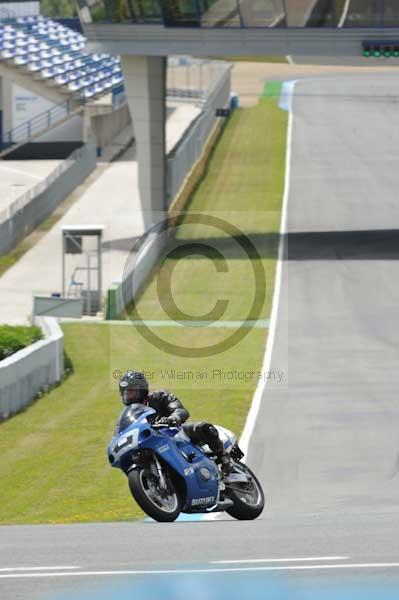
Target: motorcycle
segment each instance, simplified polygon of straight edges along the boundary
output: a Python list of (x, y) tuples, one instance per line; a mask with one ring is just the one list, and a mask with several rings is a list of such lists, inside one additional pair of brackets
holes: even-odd
[(250, 469), (241, 460), (244, 456), (237, 443), (235, 435), (227, 429), (217, 426), (222, 441), (232, 460), (232, 468), (229, 474), (225, 475), (209, 447), (195, 445), (180, 427), (156, 424), (156, 411), (150, 407), (139, 404), (132, 404), (123, 411), (118, 422), (115, 435), (108, 446), (108, 457), (110, 465), (121, 470), (126, 474), (131, 492), (137, 503), (147, 515), (160, 522), (172, 522), (182, 513), (211, 513), (224, 511), (238, 520), (249, 520), (257, 518), (262, 512), (265, 504), (264, 494), (260, 483)]

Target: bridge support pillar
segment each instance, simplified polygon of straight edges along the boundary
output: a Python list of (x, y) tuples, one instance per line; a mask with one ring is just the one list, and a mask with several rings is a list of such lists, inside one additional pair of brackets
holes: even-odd
[(124, 75), (125, 87), (137, 148), (139, 190), (145, 228), (146, 230), (166, 216), (166, 161), (165, 126), (166, 104), (166, 57), (154, 56), (143, 56), (121, 55), (121, 61)]

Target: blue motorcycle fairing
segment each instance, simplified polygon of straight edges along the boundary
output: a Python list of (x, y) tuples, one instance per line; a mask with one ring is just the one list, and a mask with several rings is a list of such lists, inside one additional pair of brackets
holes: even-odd
[[(199, 447), (193, 444), (185, 434), (178, 428), (165, 428), (154, 430), (146, 419), (156, 411), (149, 407), (144, 413), (140, 404), (139, 418), (134, 421), (134, 414), (130, 415), (132, 422), (124, 429), (116, 434), (111, 441), (108, 447), (108, 455), (111, 466), (126, 470), (126, 464), (133, 464), (133, 455), (140, 449), (151, 449), (177, 473), (182, 477), (186, 485), (186, 501), (183, 512), (203, 512), (208, 508), (215, 505), (217, 501), (219, 486), (218, 470), (216, 464), (205, 455)], [(122, 414), (119, 423), (124, 418), (127, 408)]]

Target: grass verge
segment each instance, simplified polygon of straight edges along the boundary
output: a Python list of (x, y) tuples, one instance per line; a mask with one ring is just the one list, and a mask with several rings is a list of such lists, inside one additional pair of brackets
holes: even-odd
[[(0, 524), (11, 524), (133, 520), (142, 514), (131, 498), (124, 475), (108, 466), (105, 448), (112, 435), (120, 408), (116, 372), (134, 367), (145, 370), (152, 388), (163, 387), (173, 390), (187, 406), (193, 419), (204, 419), (225, 425), (239, 434), (243, 427), (262, 363), (267, 329), (253, 329), (237, 344), (226, 348), (218, 354), (199, 358), (177, 357), (167, 351), (162, 343), (154, 345), (143, 338), (141, 329), (124, 324), (116, 325), (64, 324), (65, 347), (74, 365), (74, 372), (63, 384), (44, 397), (27, 411), (1, 424), (0, 449), (2, 456), (0, 498)], [(240, 228), (244, 236), (254, 243), (260, 254), (258, 261), (265, 270), (268, 283), (264, 300), (258, 306), (260, 316), (269, 317), (273, 289), (283, 185), (286, 127), (287, 115), (278, 109), (275, 98), (263, 98), (257, 107), (236, 110), (218, 143), (202, 181), (193, 196), (189, 209), (190, 213), (222, 215), (224, 220)], [(189, 225), (185, 219), (176, 237), (193, 245), (204, 239), (211, 247), (211, 251), (224, 250), (224, 259), (212, 256), (216, 262), (194, 255), (187, 257), (177, 256), (164, 260), (160, 268), (161, 298), (165, 298), (162, 288), (162, 272), (173, 269), (173, 296), (181, 310), (187, 310), (194, 317), (209, 310), (222, 293), (230, 299), (223, 319), (246, 318), (252, 292), (250, 261), (232, 245), (238, 241), (226, 233), (211, 231), (203, 224)], [(201, 347), (222, 342), (232, 331), (227, 328), (160, 328), (155, 332), (165, 341), (190, 347)], [(161, 306), (158, 296), (158, 282), (154, 276), (134, 310), (151, 319), (176, 316), (176, 306)], [(225, 261), (226, 271), (214, 278), (217, 261)]]

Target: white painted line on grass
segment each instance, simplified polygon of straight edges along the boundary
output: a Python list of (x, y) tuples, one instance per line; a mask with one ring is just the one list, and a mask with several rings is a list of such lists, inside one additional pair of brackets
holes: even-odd
[(4, 572), (33, 571), (46, 571), (53, 570), (57, 571), (66, 570), (72, 570), (82, 568), (78, 566), (36, 566), (34, 567), (14, 567), (0, 568), (0, 573)]
[(109, 326), (115, 325), (130, 326), (160, 327), (197, 328), (252, 328), (269, 328), (269, 319), (247, 320), (228, 320), (206, 321), (202, 320), (194, 321), (155, 320), (102, 320), (90, 319), (88, 320), (77, 318), (62, 317), (60, 321), (73, 323), (77, 322), (81, 324), (110, 325)]
[(0, 574), (0, 579), (17, 578), (50, 578), (73, 577), (88, 577), (111, 576), (145, 575), (152, 576), (156, 575), (203, 574), (242, 572), (293, 571), (309, 570), (352, 569), (378, 569), (399, 568), (399, 562), (391, 563), (367, 563), (306, 565), (267, 566), (259, 567), (216, 568), (204, 569), (181, 569), (159, 570), (126, 570), (92, 571), (59, 572), (39, 573), (24, 573)]
[(295, 562), (318, 561), (336, 561), (347, 560), (350, 558), (346, 556), (325, 556), (323, 557), (315, 557), (281, 558), (252, 559), (234, 560), (225, 560), (211, 561), (211, 564), (242, 564), (247, 563), (278, 562), (276, 563), (285, 562)]
[[(275, 279), (275, 284), (269, 330), (263, 364), (262, 368), (262, 372), (270, 372), (272, 350), (275, 336), (278, 308), (281, 285), (282, 268), (284, 245), (284, 236), (286, 232), (287, 206), (290, 187), (291, 153), (293, 120), (292, 101), (289, 104), (289, 112), (287, 134), (285, 176), (283, 201), (281, 218), (278, 257)], [(254, 395), (251, 407), (249, 411), (239, 445), (243, 452), (247, 454), (249, 443), (255, 424), (264, 392), (267, 380), (260, 378)], [(292, 81), (291, 94), (293, 94), (296, 81)]]

